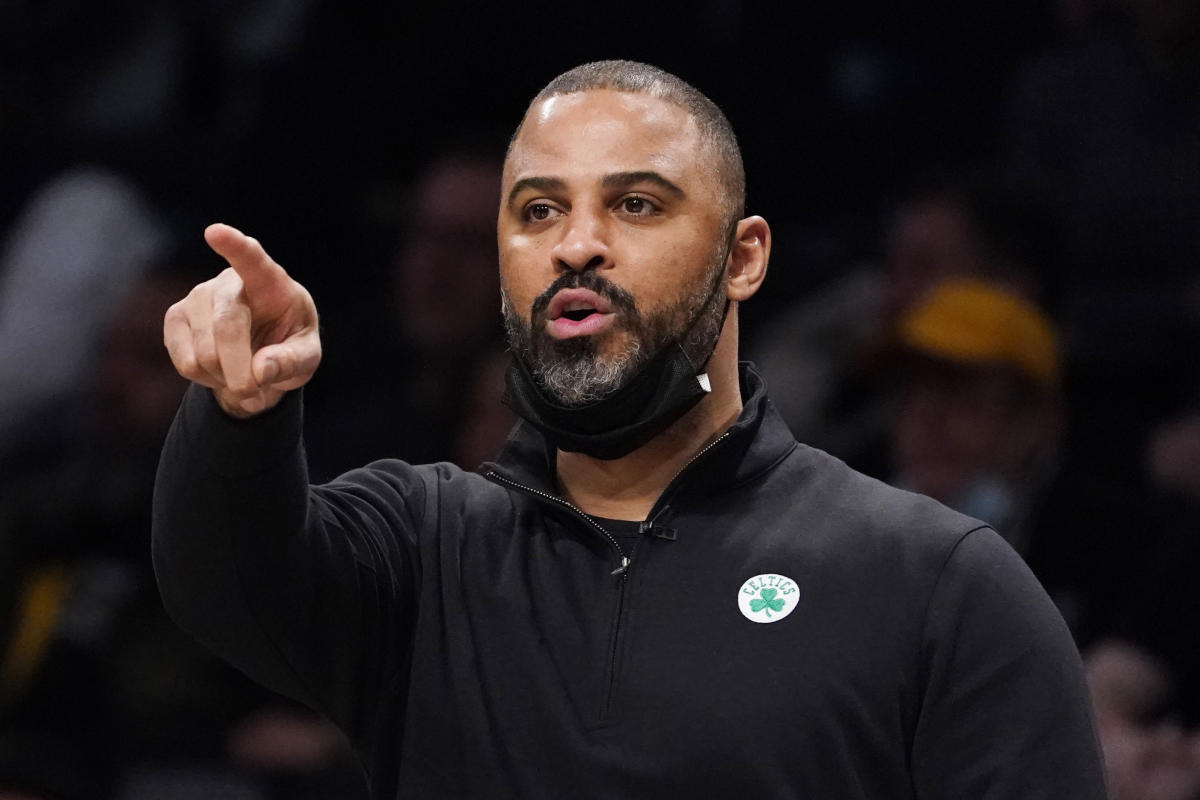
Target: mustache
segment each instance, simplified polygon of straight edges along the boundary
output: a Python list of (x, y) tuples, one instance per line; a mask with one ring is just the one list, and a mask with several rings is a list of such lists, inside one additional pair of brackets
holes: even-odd
[(537, 321), (542, 318), (552, 299), (560, 290), (582, 288), (594, 292), (605, 300), (617, 311), (633, 316), (639, 314), (632, 294), (610, 282), (594, 271), (585, 271), (579, 272), (571, 271), (565, 273), (552, 282), (534, 301), (531, 308), (531, 320)]

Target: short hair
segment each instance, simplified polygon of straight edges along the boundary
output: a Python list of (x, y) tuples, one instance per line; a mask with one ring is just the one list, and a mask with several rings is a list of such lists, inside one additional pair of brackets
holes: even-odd
[(608, 90), (648, 95), (681, 107), (695, 120), (702, 140), (712, 147), (717, 157), (717, 173), (725, 194), (727, 222), (731, 231), (735, 223), (744, 215), (746, 190), (744, 166), (735, 134), (726, 116), (714, 102), (693, 86), (680, 78), (655, 66), (629, 60), (606, 60), (583, 64), (561, 74), (552, 80), (532, 99), (521, 122), (510, 140), (509, 152), (519, 135), (529, 111), (540, 102), (555, 96), (595, 90)]

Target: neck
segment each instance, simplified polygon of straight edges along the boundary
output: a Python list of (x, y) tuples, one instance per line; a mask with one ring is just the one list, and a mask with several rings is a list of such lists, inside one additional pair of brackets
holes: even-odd
[(561, 491), (570, 502), (588, 514), (613, 519), (644, 520), (667, 485), (697, 453), (727, 430), (737, 420), (742, 408), (737, 363), (737, 325), (735, 312), (727, 315), (716, 349), (706, 366), (713, 390), (671, 426), (642, 447), (618, 459), (600, 460), (581, 453), (557, 451), (557, 478)]

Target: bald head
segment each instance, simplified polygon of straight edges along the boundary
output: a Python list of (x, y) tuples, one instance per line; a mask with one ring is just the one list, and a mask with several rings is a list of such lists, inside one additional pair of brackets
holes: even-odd
[(720, 108), (697, 89), (676, 76), (653, 66), (633, 61), (609, 60), (588, 63), (574, 68), (556, 77), (533, 98), (520, 125), (510, 141), (509, 152), (525, 124), (531, 110), (552, 97), (588, 91), (607, 90), (649, 95), (684, 109), (694, 120), (701, 139), (711, 152), (713, 172), (721, 185), (722, 209), (726, 229), (731, 231), (733, 226), (745, 213), (745, 174), (739, 147), (731, 126)]

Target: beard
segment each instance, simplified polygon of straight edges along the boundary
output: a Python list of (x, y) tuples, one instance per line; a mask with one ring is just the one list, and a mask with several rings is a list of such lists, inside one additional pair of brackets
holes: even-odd
[[(593, 271), (570, 271), (557, 278), (532, 304), (529, 325), (518, 313), (502, 289), (502, 310), (508, 342), (513, 354), (527, 365), (542, 390), (554, 401), (565, 407), (580, 407), (600, 400), (623, 386), (642, 366), (676, 341), (697, 370), (709, 358), (719, 336), (725, 315), (724, 278), (725, 254), (714, 254), (704, 291), (690, 291), (666, 307), (645, 315), (639, 309), (632, 295)], [(557, 339), (548, 333), (545, 312), (553, 296), (563, 289), (584, 288), (595, 292), (607, 301), (618, 316), (617, 324), (603, 335)], [(613, 352), (603, 352), (599, 339), (624, 332), (624, 342)]]

